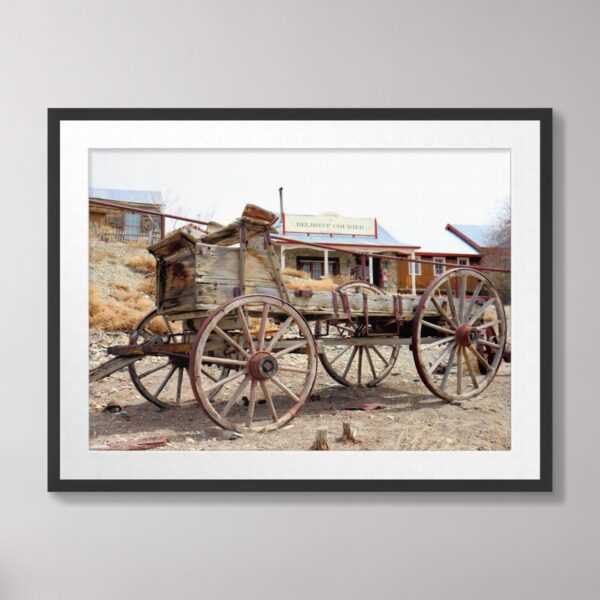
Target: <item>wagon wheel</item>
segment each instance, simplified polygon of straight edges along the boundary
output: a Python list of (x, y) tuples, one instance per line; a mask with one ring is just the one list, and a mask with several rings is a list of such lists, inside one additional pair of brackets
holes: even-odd
[[(128, 367), (131, 379), (135, 387), (143, 397), (160, 408), (169, 408), (191, 403), (195, 401), (188, 375), (189, 355), (184, 354), (175, 356), (158, 356), (152, 355), (144, 356)], [(173, 322), (153, 310), (141, 320), (130, 337), (129, 344), (142, 345), (146, 343), (163, 343), (172, 342), (179, 343), (190, 342), (194, 332), (184, 331), (181, 322)], [(206, 366), (206, 376), (212, 378), (217, 382), (229, 374), (229, 368), (216, 366)], [(219, 388), (215, 388), (214, 393), (218, 393)]]
[[(448, 271), (432, 281), (421, 298), (415, 314), (413, 326), (412, 349), (416, 367), (423, 382), (432, 393), (449, 402), (476, 396), (488, 387), (498, 370), (506, 342), (506, 318), (499, 294), (487, 277), (472, 269), (462, 268)], [(487, 333), (491, 328), (496, 341), (488, 340)], [(469, 281), (475, 285), (470, 295), (467, 290)], [(480, 353), (481, 347), (490, 348), (492, 352)]]
[[(396, 361), (400, 350), (398, 346), (388, 345), (347, 345), (342, 343), (335, 346), (324, 346), (319, 358), (327, 373), (337, 382), (347, 387), (375, 387), (389, 375)], [(343, 339), (364, 337), (364, 328), (360, 323), (346, 319), (330, 323), (328, 328), (329, 334)], [(335, 290), (350, 293), (363, 293), (379, 295), (386, 295), (385, 291), (367, 282), (358, 281), (345, 283)], [(315, 325), (315, 331), (320, 332), (324, 325), (322, 321), (317, 321)]]
[[(224, 428), (239, 431), (247, 430), (268, 431), (280, 428), (293, 418), (308, 399), (316, 378), (317, 360), (316, 344), (310, 328), (299, 312), (284, 300), (266, 295), (248, 295), (226, 302), (204, 321), (195, 338), (190, 361), (190, 375), (194, 394), (211, 419)], [(219, 384), (206, 377), (205, 368), (213, 365), (230, 367), (233, 372), (221, 382), (224, 386), (218, 397), (211, 397), (212, 390)], [(206, 349), (209, 338), (215, 335), (220, 337), (228, 348), (237, 352), (237, 358), (233, 359), (225, 356), (210, 356)], [(235, 333), (239, 334), (239, 344), (234, 337)]]

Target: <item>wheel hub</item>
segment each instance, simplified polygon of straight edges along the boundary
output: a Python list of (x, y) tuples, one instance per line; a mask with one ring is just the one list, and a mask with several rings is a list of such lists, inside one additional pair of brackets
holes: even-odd
[(248, 361), (248, 370), (251, 377), (257, 380), (263, 380), (271, 378), (277, 373), (278, 367), (278, 363), (276, 358), (268, 352), (260, 351), (253, 354)]
[(466, 347), (477, 342), (478, 338), (478, 331), (474, 327), (464, 324), (460, 325), (456, 331), (455, 336), (457, 343), (461, 345)]

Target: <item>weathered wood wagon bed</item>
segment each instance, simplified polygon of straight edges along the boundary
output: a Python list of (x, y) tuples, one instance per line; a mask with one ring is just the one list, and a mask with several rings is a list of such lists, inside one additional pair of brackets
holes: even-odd
[(390, 374), (402, 345), (410, 345), (419, 375), (431, 392), (447, 401), (472, 397), (484, 391), (498, 370), (506, 348), (506, 319), (499, 295), (482, 271), (463, 267), (447, 271), (432, 282), (422, 296), (390, 294), (364, 281), (350, 281), (330, 291), (288, 290), (271, 239), (276, 215), (249, 204), (239, 220), (226, 227), (211, 225), (206, 233), (183, 227), (148, 249), (157, 259), (157, 308), (144, 318), (132, 334), (128, 345), (111, 347), (108, 351), (116, 358), (90, 373), (90, 380), (97, 380), (127, 365), (134, 385), (145, 398), (162, 408), (197, 401), (215, 422), (227, 429), (268, 431), (286, 425), (298, 412), (309, 397), (316, 378), (318, 360), (333, 379), (345, 386), (376, 386)]

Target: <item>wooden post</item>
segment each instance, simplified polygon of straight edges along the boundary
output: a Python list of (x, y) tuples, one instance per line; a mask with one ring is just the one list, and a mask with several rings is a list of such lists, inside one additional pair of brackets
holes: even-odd
[(284, 272), (285, 268), (285, 246), (281, 243), (280, 250), (280, 266), (282, 273)]
[(319, 451), (329, 450), (329, 447), (327, 439), (327, 428), (321, 428), (317, 430), (316, 437), (311, 449)]
[[(411, 293), (416, 296), (416, 263), (413, 262), (408, 264), (413, 268), (410, 268), (411, 280)], [(415, 254), (413, 251), (411, 254), (411, 258), (415, 260)]]
[(351, 426), (351, 422), (343, 422), (343, 429), (342, 436), (337, 440), (340, 442), (346, 442), (359, 443), (359, 440), (357, 438), (357, 429)]
[(373, 276), (373, 257), (371, 256), (369, 256), (369, 283), (372, 284), (374, 283)]
[(323, 251), (324, 255), (324, 277), (328, 277), (329, 273), (329, 251), (330, 250), (326, 249)]
[(239, 229), (240, 236), (239, 253), (239, 283), (240, 295), (243, 296), (245, 295), (245, 274), (246, 260), (247, 238), (246, 225), (242, 223)]

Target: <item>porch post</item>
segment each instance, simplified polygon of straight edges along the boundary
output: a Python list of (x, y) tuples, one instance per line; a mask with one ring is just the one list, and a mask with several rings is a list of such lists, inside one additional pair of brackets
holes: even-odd
[(369, 263), (369, 283), (372, 284), (374, 283), (373, 276), (373, 257), (371, 256), (368, 257)]
[(324, 275), (326, 278), (329, 274), (329, 264), (328, 266), (329, 258), (329, 250), (325, 248), (323, 252), (324, 256)]
[[(416, 263), (409, 263), (411, 271), (411, 293), (416, 296)], [(415, 260), (415, 254), (413, 251), (411, 254), (411, 258)]]
[(280, 249), (280, 268), (282, 272), (285, 268), (285, 248), (284, 244), (281, 244)]

